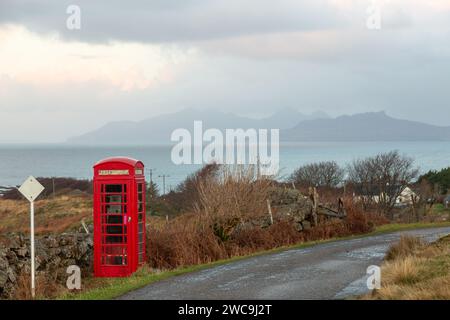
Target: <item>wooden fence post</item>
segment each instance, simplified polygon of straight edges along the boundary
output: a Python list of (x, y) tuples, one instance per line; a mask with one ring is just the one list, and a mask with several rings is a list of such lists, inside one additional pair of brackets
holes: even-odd
[(318, 222), (318, 217), (317, 219), (318, 214), (319, 196), (316, 187), (312, 188), (311, 187), (309, 188), (310, 198), (313, 203), (312, 220), (314, 226), (317, 226)]
[(269, 212), (270, 225), (274, 224), (273, 223), (273, 217), (271, 207), (270, 202), (267, 198), (268, 214)]

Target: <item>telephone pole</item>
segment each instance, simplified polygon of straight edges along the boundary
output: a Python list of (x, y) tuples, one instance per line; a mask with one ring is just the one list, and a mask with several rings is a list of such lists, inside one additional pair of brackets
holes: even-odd
[(166, 178), (171, 176), (169, 175), (164, 174), (162, 175), (157, 176), (161, 178), (162, 176), (163, 182), (163, 195), (165, 195), (166, 191), (165, 192), (166, 188), (165, 190), (166, 184)]
[(157, 169), (155, 168), (150, 168), (148, 169), (149, 171), (149, 179), (150, 177), (149, 184), (149, 188), (152, 184), (153, 171)]

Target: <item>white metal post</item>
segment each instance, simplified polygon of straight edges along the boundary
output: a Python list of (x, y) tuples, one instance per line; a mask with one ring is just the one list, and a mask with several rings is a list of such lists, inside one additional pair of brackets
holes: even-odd
[(35, 297), (35, 249), (34, 228), (34, 201), (30, 201), (30, 220), (31, 246), (31, 293), (33, 300)]
[(29, 176), (24, 182), (17, 190), (30, 202), (30, 230), (31, 264), (31, 295), (34, 300), (35, 297), (35, 241), (34, 218), (34, 202), (41, 193), (45, 189), (33, 176)]

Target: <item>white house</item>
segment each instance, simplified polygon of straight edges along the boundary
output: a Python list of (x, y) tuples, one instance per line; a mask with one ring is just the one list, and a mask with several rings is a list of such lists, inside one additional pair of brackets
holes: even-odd
[[(397, 197), (395, 201), (395, 206), (403, 206), (412, 205), (414, 200), (416, 202), (421, 198), (409, 187), (404, 187)], [(370, 194), (363, 194), (356, 196), (355, 194), (355, 199), (360, 200), (370, 200), (376, 203), (380, 202), (380, 199), (384, 199), (387, 197), (386, 193), (382, 192), (377, 188), (373, 188)], [(397, 193), (394, 191), (390, 192), (391, 193)]]
[(396, 199), (396, 205), (409, 205), (413, 204), (413, 201), (416, 202), (419, 200), (419, 196), (410, 188), (409, 187), (405, 187), (400, 194)]
[(450, 209), (450, 195), (448, 195), (444, 200), (443, 202), (446, 209)]

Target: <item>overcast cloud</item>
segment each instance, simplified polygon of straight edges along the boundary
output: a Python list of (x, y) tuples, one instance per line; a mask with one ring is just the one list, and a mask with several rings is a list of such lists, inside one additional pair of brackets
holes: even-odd
[[(370, 0), (291, 0), (275, 1), (264, 0), (240, 1), (234, 0), (88, 1), (50, 1), (1, 0), (0, 5), (0, 107), (1, 141), (62, 141), (71, 136), (80, 134), (114, 120), (137, 120), (187, 107), (214, 108), (242, 114), (261, 116), (288, 106), (306, 113), (322, 110), (334, 116), (346, 113), (386, 110), (389, 115), (441, 125), (450, 125), (448, 115), (450, 95), (450, 2), (446, 0), (381, 0), (382, 30), (366, 29)], [(66, 25), (66, 9), (71, 3), (81, 7), (81, 30), (67, 30)]]

